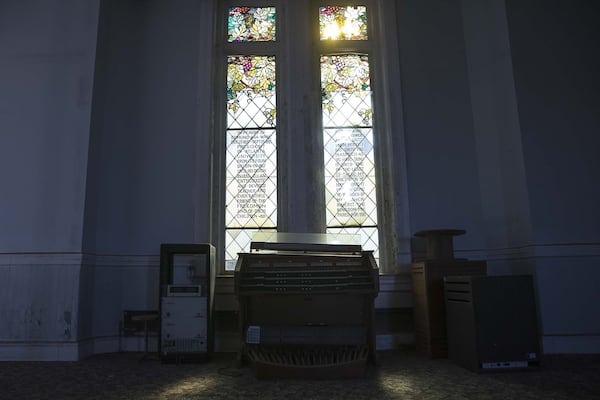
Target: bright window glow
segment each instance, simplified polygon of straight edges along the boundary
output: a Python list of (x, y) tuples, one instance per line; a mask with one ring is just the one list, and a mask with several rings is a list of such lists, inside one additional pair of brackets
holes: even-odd
[(370, 78), (368, 57), (364, 55), (343, 55), (321, 56), (321, 80), (326, 197), (326, 214), (327, 232), (340, 233), (361, 234), (363, 249), (375, 251), (375, 257), (378, 258), (377, 214), (375, 168), (374, 156)]
[(320, 40), (367, 40), (367, 14), (365, 6), (325, 6), (319, 8), (319, 14)]

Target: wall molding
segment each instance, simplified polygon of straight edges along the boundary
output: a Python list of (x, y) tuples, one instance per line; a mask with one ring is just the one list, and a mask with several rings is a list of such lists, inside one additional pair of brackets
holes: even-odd
[(502, 248), (481, 249), (455, 250), (455, 255), (458, 257), (472, 259), (481, 259), (491, 261), (499, 261), (521, 259), (550, 258), (561, 257), (559, 258), (570, 257), (600, 257), (600, 243), (588, 242), (590, 243), (544, 243), (532, 244)]
[(160, 264), (160, 255), (99, 255), (86, 253), (70, 252), (16, 252), (14, 253), (0, 253), (0, 266), (23, 265), (72, 265), (79, 264), (100, 266), (118, 266), (122, 265), (133, 266), (154, 266), (158, 267)]
[(556, 244), (541, 244), (532, 246), (533, 248), (533, 253), (536, 258), (557, 257), (600, 257), (600, 243), (558, 243)]
[(600, 334), (582, 334), (580, 335), (543, 335), (542, 338), (543, 352), (546, 354), (600, 354)]
[(124, 265), (130, 267), (151, 267), (160, 268), (160, 255), (156, 255), (89, 255), (92, 264), (98, 267), (111, 267)]
[(0, 253), (0, 267), (28, 265), (29, 266), (40, 266), (59, 265), (63, 266), (68, 265), (82, 265), (83, 256), (82, 253), (75, 253), (71, 252), (57, 253), (50, 252), (46, 253), (42, 252), (39, 253), (35, 252), (29, 253)]
[[(21, 265), (64, 265), (77, 264), (94, 265), (99, 267), (106, 266), (125, 266), (160, 267), (160, 254), (96, 254), (76, 252), (8, 252), (0, 254), (0, 266)], [(456, 257), (478, 260), (483, 259), (488, 261), (532, 258), (557, 257), (600, 257), (600, 242), (590, 242), (572, 243), (566, 242), (564, 243), (540, 243), (500, 248), (478, 249), (455, 249)], [(398, 274), (389, 274), (381, 275), (382, 281), (382, 289), (384, 284), (389, 286), (389, 282), (402, 282), (410, 272), (406, 272)], [(221, 275), (221, 277), (228, 277), (233, 275)]]

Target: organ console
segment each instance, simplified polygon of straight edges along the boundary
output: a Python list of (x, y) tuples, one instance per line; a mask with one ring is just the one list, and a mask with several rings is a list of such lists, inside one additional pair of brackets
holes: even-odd
[(240, 253), (234, 273), (235, 289), (240, 306), (240, 325), (242, 330), (239, 362), (248, 361), (253, 364), (257, 378), (334, 378), (363, 376), (368, 362), (375, 364), (374, 300), (379, 290), (379, 273), (372, 251), (362, 251), (359, 235), (260, 233), (253, 237), (250, 253)]

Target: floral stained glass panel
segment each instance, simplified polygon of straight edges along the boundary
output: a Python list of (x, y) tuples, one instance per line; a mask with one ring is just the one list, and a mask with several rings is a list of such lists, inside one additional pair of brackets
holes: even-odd
[(367, 29), (367, 11), (365, 6), (324, 6), (319, 8), (319, 16), (320, 40), (368, 40)]
[(228, 42), (276, 41), (276, 11), (275, 7), (232, 7), (228, 9)]
[(352, 55), (321, 56), (321, 78), (325, 183), (326, 201), (326, 221), (329, 232), (362, 234), (363, 248), (378, 251), (377, 222), (376, 185), (372, 121), (373, 116), (372, 109), (369, 64), (367, 55)]
[(323, 115), (323, 126), (328, 127), (353, 126), (372, 126), (372, 118), (370, 76), (368, 56), (364, 55), (336, 55), (332, 56), (321, 56), (321, 88)]
[(274, 56), (229, 56), (227, 60), (227, 107), (228, 111), (227, 120), (228, 129), (233, 129), (249, 127), (274, 127), (276, 116), (276, 65)]
[(234, 267), (238, 252), (247, 250), (252, 234), (260, 230), (277, 228), (277, 159), (276, 136), (276, 65), (274, 56), (229, 56), (227, 60), (227, 106), (225, 222), (226, 232), (226, 270)]

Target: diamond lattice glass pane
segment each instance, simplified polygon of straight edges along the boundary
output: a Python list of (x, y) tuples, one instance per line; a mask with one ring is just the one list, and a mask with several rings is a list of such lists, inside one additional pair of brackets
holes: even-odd
[(225, 270), (229, 271), (233, 271), (238, 258), (238, 253), (243, 252), (249, 252), (251, 239), (256, 232), (272, 232), (277, 231), (268, 229), (264, 230), (252, 229), (232, 229), (226, 230), (225, 247)]
[(253, 127), (275, 127), (276, 121), (276, 65), (274, 56), (228, 56), (227, 61), (227, 125), (228, 129), (233, 129)]
[(363, 250), (370, 250), (374, 251), (374, 257), (379, 265), (379, 255), (378, 232), (378, 227), (347, 227), (345, 228), (327, 228), (327, 233), (344, 234), (359, 234), (361, 237), (361, 245)]
[(320, 40), (367, 40), (367, 12), (365, 6), (325, 6), (319, 8), (319, 14)]
[(277, 224), (277, 175), (275, 129), (257, 130), (227, 130), (226, 170), (226, 228), (274, 228)]
[(274, 41), (276, 37), (276, 11), (275, 7), (232, 7), (228, 9), (228, 42)]

